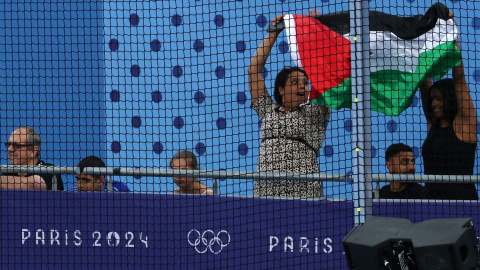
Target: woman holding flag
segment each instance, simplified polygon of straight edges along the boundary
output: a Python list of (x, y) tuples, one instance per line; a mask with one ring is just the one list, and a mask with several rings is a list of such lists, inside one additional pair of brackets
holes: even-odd
[[(309, 103), (308, 98), (310, 90), (308, 76), (304, 70), (298, 67), (284, 68), (279, 72), (275, 80), (274, 93), (274, 102), (266, 89), (262, 71), (270, 54), (276, 40), (282, 30), (269, 32), (255, 52), (248, 69), (249, 86), (252, 102), (251, 106), (257, 113), (261, 119), (261, 143), (257, 166), (257, 171), (262, 172), (268, 171), (310, 173), (319, 173), (319, 166), (317, 157), (325, 136), (325, 132), (329, 122), (330, 110), (324, 106)], [(254, 194), (258, 196), (281, 196), (309, 198), (323, 196), (321, 181), (261, 180), (256, 180)], [(281, 22), (285, 15), (280, 15), (271, 20), (274, 26)]]
[[(477, 118), (476, 111), (465, 77), (463, 62), (460, 58), (460, 63), (452, 71), (453, 79), (442, 79), (432, 84), (431, 78), (428, 78), (421, 88), (421, 95), (423, 107), (428, 126), (428, 134), (422, 148), (422, 153), (424, 164), (425, 174), (442, 175), (472, 175), (475, 163), (475, 157), (477, 142)], [(465, 200), (478, 200), (478, 194), (474, 183), (426, 183), (425, 185), (432, 199)]]

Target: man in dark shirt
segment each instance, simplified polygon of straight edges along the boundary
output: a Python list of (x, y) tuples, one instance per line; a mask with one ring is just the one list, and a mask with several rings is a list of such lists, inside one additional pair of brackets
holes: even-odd
[[(40, 150), (41, 140), (39, 135), (32, 127), (20, 127), (12, 133), (7, 143), (5, 143), (8, 153), (8, 157), (11, 165), (44, 166), (54, 166), (51, 164), (47, 164), (40, 160)], [(11, 189), (34, 190), (52, 190), (54, 174), (42, 173), (34, 175), (25, 173), (21, 173), (19, 174), (2, 174), (0, 177), (0, 189)], [(57, 180), (57, 190), (64, 190), (63, 182), (60, 175), (55, 175)]]
[[(386, 166), (388, 169), (390, 174), (415, 174), (416, 169), (415, 164), (415, 158), (411, 147), (401, 143), (393, 144), (389, 146), (386, 152)], [(423, 186), (417, 183), (391, 182), (390, 184), (381, 188), (380, 193), (380, 199), (418, 199), (427, 198), (425, 191)]]

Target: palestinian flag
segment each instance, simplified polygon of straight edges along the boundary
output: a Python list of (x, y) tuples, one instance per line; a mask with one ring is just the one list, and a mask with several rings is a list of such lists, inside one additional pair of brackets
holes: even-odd
[[(447, 72), (461, 62), (461, 53), (455, 46), (458, 31), (453, 21), (448, 18), (448, 8), (441, 4), (437, 3), (428, 10), (425, 15), (419, 15), (411, 17), (399, 17), (380, 12), (370, 11), (369, 20), (370, 34), (371, 106), (373, 110), (389, 115), (398, 115), (410, 106), (421, 82), (427, 77), (441, 78)], [(284, 17), (285, 28), (289, 46), (294, 62), (306, 71), (312, 83), (311, 102), (321, 104), (335, 109), (346, 108), (351, 108), (351, 44), (353, 37), (349, 35), (350, 27), (349, 13), (339, 13), (314, 17), (299, 15), (288, 15)]]

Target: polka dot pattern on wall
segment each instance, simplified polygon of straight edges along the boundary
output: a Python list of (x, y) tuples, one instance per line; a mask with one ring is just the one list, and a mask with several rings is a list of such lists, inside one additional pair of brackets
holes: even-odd
[(376, 147), (375, 146), (371, 146), (371, 157), (374, 158), (377, 156), (377, 152), (378, 152)]
[(223, 27), (225, 21), (223, 16), (219, 14), (218, 16), (217, 14), (214, 18), (214, 23), (216, 26), (217, 27)]
[(138, 25), (140, 21), (140, 17), (135, 13), (134, 13), (130, 15), (129, 20), (129, 21), (132, 26), (136, 26)]
[(278, 48), (279, 52), (284, 53), (288, 53), (289, 51), (289, 47), (287, 42), (285, 41), (281, 41), (278, 46)]
[(176, 27), (180, 26), (182, 23), (182, 17), (180, 15), (176, 14), (174, 16), (173, 14), (171, 21), (172, 21), (172, 25)]
[(174, 66), (172, 70), (172, 75), (177, 78), (181, 77), (183, 74), (183, 70), (181, 66), (177, 65), (178, 66)]
[(222, 66), (218, 66), (215, 70), (215, 74), (218, 79), (223, 79), (225, 76), (226, 72), (224, 67)]
[(421, 152), (420, 148), (414, 146), (413, 148), (412, 146), (412, 148), (415, 158), (419, 158), (421, 156)]
[(471, 24), (472, 26), (475, 30), (479, 30), (480, 28), (480, 17), (474, 17), (472, 20)]
[(246, 143), (240, 143), (238, 147), (238, 151), (241, 156), (246, 156), (248, 154), (249, 148)]
[(474, 69), (473, 75), (474, 79), (476, 82), (480, 82), (480, 69), (476, 69), (475, 71)]
[(150, 44), (150, 47), (152, 51), (157, 52), (161, 50), (161, 43), (158, 39), (154, 39)]
[(131, 69), (130, 67), (130, 72), (133, 77), (139, 77), (141, 73), (141, 68), (137, 65), (132, 65)]
[(118, 50), (119, 48), (119, 41), (116, 39), (111, 39), (109, 42), (109, 46), (110, 50), (114, 52)]
[(396, 121), (392, 120), (390, 120), (387, 124), (387, 128), (388, 132), (393, 133), (397, 131), (398, 127), (398, 125)]
[(161, 91), (153, 91), (151, 95), (152, 99), (153, 102), (158, 103), (162, 101), (163, 97), (161, 93), (159, 92)]
[(332, 157), (334, 153), (334, 150), (332, 146), (328, 145), (324, 147), (323, 152), (326, 157)]
[(184, 121), (182, 117), (175, 117), (174, 120), (173, 124), (175, 128), (179, 129), (183, 128), (184, 124)]
[(111, 144), (111, 151), (114, 153), (119, 153), (121, 150), (121, 145), (119, 141), (113, 141)]
[(261, 73), (264, 79), (265, 77), (265, 79), (268, 78), (269, 72), (267, 68), (265, 67), (264, 67), (261, 72)]
[(267, 18), (263, 15), (259, 15), (258, 17), (257, 15), (256, 22), (257, 26), (262, 28), (266, 26), (267, 22)]
[(352, 120), (348, 119), (344, 121), (344, 130), (347, 132), (352, 132), (353, 128)]
[(238, 94), (237, 92), (236, 99), (237, 103), (241, 104), (242, 105), (246, 103), (247, 98), (245, 92), (239, 92)]
[(134, 128), (138, 128), (142, 125), (142, 121), (140, 117), (138, 116), (133, 116), (131, 120), (131, 123)]
[(120, 99), (120, 94), (118, 90), (112, 90), (110, 93), (110, 100), (113, 102), (118, 102)]
[(202, 156), (206, 151), (206, 146), (202, 143), (200, 142), (196, 144), (195, 148), (195, 152), (200, 156)]
[(193, 45), (193, 49), (198, 53), (202, 52), (204, 49), (204, 42), (203, 44), (202, 40), (197, 39), (194, 43)]
[(225, 129), (227, 124), (226, 121), (226, 119), (222, 117), (219, 117), (216, 121), (216, 127), (221, 130)]
[(203, 92), (199, 91), (197, 91), (194, 95), (194, 101), (198, 104), (202, 104), (205, 100), (205, 96)]
[(243, 41), (237, 41), (236, 44), (236, 48), (237, 52), (241, 53), (245, 52), (246, 48), (246, 43)]
[(163, 151), (164, 150), (163, 145), (161, 142), (155, 142), (153, 145), (153, 152), (156, 154), (161, 154)]

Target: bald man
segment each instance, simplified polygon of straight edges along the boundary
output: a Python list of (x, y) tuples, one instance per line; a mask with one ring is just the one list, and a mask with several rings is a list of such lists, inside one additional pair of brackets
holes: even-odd
[[(8, 153), (8, 157), (11, 165), (46, 166), (52, 166), (54, 165), (45, 163), (40, 158), (40, 150), (41, 140), (39, 135), (32, 127), (20, 127), (12, 133), (7, 143), (5, 143)], [(52, 190), (52, 184), (53, 174), (44, 173), (33, 175), (31, 174), (22, 173), (18, 174), (2, 174), (0, 177), (0, 189), (36, 190)], [(62, 190), (64, 189), (62, 180), (60, 175), (57, 175), (57, 189)]]

